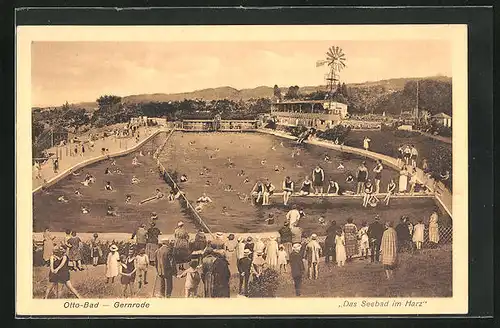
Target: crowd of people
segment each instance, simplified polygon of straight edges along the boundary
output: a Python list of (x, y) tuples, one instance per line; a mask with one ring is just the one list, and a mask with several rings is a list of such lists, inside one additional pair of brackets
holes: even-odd
[[(303, 215), (294, 204), (287, 214), (285, 224), (278, 230), (279, 235), (267, 238), (226, 235), (219, 232), (210, 240), (201, 229), (192, 240), (181, 221), (171, 237), (163, 236), (156, 226), (157, 214), (152, 213), (148, 229), (144, 223), (133, 233), (128, 247), (120, 253), (116, 244), (111, 244), (106, 259), (106, 283), (114, 284), (118, 277), (123, 289), (123, 297), (132, 297), (148, 283), (148, 269), (155, 267), (155, 280), (152, 293), (159, 292), (162, 297), (171, 297), (175, 279), (186, 278), (184, 283), (185, 297), (230, 297), (230, 282), (238, 273), (238, 295), (249, 296), (250, 288), (258, 289), (259, 284), (264, 284), (266, 270), (271, 269), (284, 276), (288, 275), (294, 282), (296, 295), (300, 297), (303, 278), (314, 280), (319, 278), (320, 266), (334, 264), (340, 268), (352, 262), (356, 258), (382, 264), (387, 279), (393, 279), (394, 270), (398, 267), (398, 253), (420, 251), (423, 247), (426, 228), (429, 247), (436, 247), (440, 241), (437, 209), (433, 212), (427, 228), (421, 218), (415, 224), (405, 215), (395, 227), (392, 221), (382, 223), (378, 215), (370, 224), (364, 222), (358, 227), (350, 217), (343, 226), (331, 221), (326, 230), (326, 237), (322, 243), (318, 234), (305, 235), (300, 225)], [(67, 287), (76, 297), (81, 297), (70, 282), (70, 271), (85, 270), (82, 265), (82, 242), (75, 232), (68, 230), (64, 241), (59, 245), (55, 245), (54, 238), (48, 229), (44, 233), (43, 257), (50, 269), (46, 297), (61, 284)], [(95, 233), (90, 242), (92, 265), (98, 266), (103, 255), (103, 244)]]

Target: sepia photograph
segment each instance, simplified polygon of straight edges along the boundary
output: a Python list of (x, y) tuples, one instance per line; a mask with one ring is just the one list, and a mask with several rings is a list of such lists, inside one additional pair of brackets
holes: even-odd
[(131, 27), (27, 27), (18, 29), (18, 95), (17, 124), (23, 124), (26, 134), (18, 148), (18, 196), (17, 239), (24, 249), (17, 259), (26, 311), (56, 314), (149, 314), (174, 314), (164, 306), (177, 303), (178, 314), (196, 314), (196, 306), (228, 304), (245, 313), (267, 309), (276, 314), (295, 313), (293, 302), (331, 302), (303, 312), (324, 313), (433, 313), (440, 310), (467, 313), (467, 98), (466, 25), (375, 26), (273, 26), (148, 27), (152, 31)]

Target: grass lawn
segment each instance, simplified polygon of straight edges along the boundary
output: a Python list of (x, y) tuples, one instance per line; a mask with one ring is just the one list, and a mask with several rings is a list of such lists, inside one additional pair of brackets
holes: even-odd
[[(304, 280), (302, 293), (303, 297), (452, 297), (452, 258), (451, 245), (443, 245), (438, 249), (424, 249), (420, 253), (410, 254), (401, 254), (399, 258), (399, 265), (395, 273), (395, 279), (389, 282), (385, 278), (382, 264), (373, 264), (366, 260), (357, 260), (341, 268), (320, 262), (319, 280)], [(71, 273), (71, 282), (84, 298), (117, 298), (121, 296), (121, 285), (118, 278), (114, 284), (105, 284), (105, 265), (95, 267), (89, 266), (85, 271)], [(48, 267), (33, 267), (33, 298), (42, 298), (45, 292), (48, 278)], [(282, 273), (278, 280), (276, 297), (295, 297), (293, 282), (289, 273)], [(155, 269), (151, 267), (148, 274), (149, 284), (139, 291), (135, 298), (151, 298), (154, 279)], [(232, 277), (230, 281), (231, 297), (237, 297), (238, 277), (234, 266), (231, 266)], [(173, 297), (183, 297), (184, 289), (184, 279), (174, 279)], [(74, 297), (65, 290), (63, 296), (69, 298)], [(199, 292), (203, 290), (201, 284)]]
[[(297, 148), (293, 141), (257, 133), (187, 133), (175, 132), (158, 158), (169, 171), (187, 175), (189, 181), (180, 185), (192, 203), (205, 192), (214, 201), (203, 209), (200, 214), (212, 231), (239, 232), (254, 232), (275, 231), (279, 229), (289, 208), (285, 208), (280, 197), (273, 197), (271, 206), (264, 207), (251, 205), (250, 201), (241, 201), (237, 193), (249, 194), (255, 182), (259, 179), (269, 178), (279, 190), (285, 176), (289, 175), (296, 184), (296, 189), (318, 162), (325, 169), (326, 179), (336, 179), (343, 189), (354, 190), (355, 185), (346, 183), (345, 178), (349, 172), (355, 173), (360, 162), (365, 159), (370, 172), (375, 165), (373, 160), (338, 152), (307, 144)], [(185, 220), (188, 231), (194, 231), (195, 227), (189, 220), (178, 203), (161, 200), (138, 205), (139, 201), (152, 195), (157, 187), (167, 195), (169, 188), (156, 171), (155, 162), (147, 153), (161, 144), (166, 135), (160, 135), (143, 147), (143, 153), (147, 156), (139, 157), (138, 152), (115, 159), (118, 167), (123, 171), (123, 175), (104, 175), (104, 170), (110, 166), (110, 162), (101, 162), (85, 168), (79, 177), (69, 176), (51, 187), (48, 194), (38, 193), (34, 195), (33, 204), (34, 231), (40, 232), (47, 226), (53, 231), (63, 231), (68, 228), (80, 232), (131, 232), (148, 219), (152, 210), (159, 214), (158, 226), (163, 233), (173, 232), (178, 220)], [(374, 208), (362, 208), (360, 199), (303, 198), (292, 198), (291, 202), (303, 207), (307, 216), (302, 225), (305, 232), (322, 234), (325, 228), (319, 224), (318, 219), (321, 215), (328, 221), (335, 220), (341, 225), (351, 216), (359, 226), (364, 221), (370, 222), (377, 213), (385, 220), (397, 220), (403, 215), (409, 215), (412, 220), (427, 219), (436, 205), (433, 199), (394, 199), (389, 207), (381, 204)], [(389, 179), (398, 175), (387, 167), (383, 172), (380, 190), (385, 190)], [(86, 187), (80, 184), (88, 171), (98, 179), (94, 185)], [(108, 204), (117, 209), (119, 217), (105, 216)], [(449, 226), (451, 219), (445, 213), (441, 213), (440, 223)], [(264, 220), (271, 213), (275, 215), (275, 225), (268, 225)], [(105, 181), (110, 181), (115, 190), (110, 192), (104, 190)], [(135, 167), (131, 165), (133, 156), (138, 156), (141, 166)], [(90, 214), (82, 214), (80, 208), (83, 204), (91, 209)], [(135, 186), (130, 182), (134, 174), (142, 181)], [(57, 201), (62, 194), (70, 201), (64, 204)], [(132, 203), (125, 204), (126, 194), (132, 195)], [(323, 161), (326, 151), (331, 159), (331, 164)], [(341, 161), (346, 169), (340, 172), (337, 167)], [(232, 185), (233, 192), (223, 191), (227, 185)], [(82, 196), (73, 195), (77, 188), (82, 192)], [(292, 157), (292, 151), (300, 151), (299, 155)], [(275, 166), (279, 166), (279, 173), (274, 170)], [(244, 175), (237, 175), (243, 169)], [(250, 182), (244, 183), (246, 177)]]
[(404, 144), (415, 145), (415, 146), (419, 152), (419, 156), (417, 165), (421, 166), (423, 157), (428, 159), (432, 157), (432, 149), (433, 149), (439, 146), (446, 147), (451, 153), (452, 149), (452, 145), (441, 141), (424, 136), (419, 134), (408, 138), (398, 137), (391, 131), (351, 131), (346, 139), (345, 144), (354, 147), (363, 148), (363, 140), (366, 135), (371, 140), (370, 145), (370, 150), (396, 158), (398, 153), (397, 152), (399, 145)]

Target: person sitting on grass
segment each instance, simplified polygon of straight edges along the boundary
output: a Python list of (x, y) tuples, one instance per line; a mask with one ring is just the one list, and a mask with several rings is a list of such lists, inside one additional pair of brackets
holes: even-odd
[(78, 189), (76, 190), (75, 190), (74, 194), (77, 196), (82, 196), (82, 194)]
[(113, 189), (111, 185), (111, 182), (109, 181), (107, 181), (105, 186), (105, 190), (109, 191), (113, 191)]

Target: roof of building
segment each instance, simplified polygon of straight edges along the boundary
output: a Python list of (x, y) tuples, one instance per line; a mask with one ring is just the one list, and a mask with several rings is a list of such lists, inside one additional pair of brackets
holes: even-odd
[(433, 116), (431, 117), (433, 118), (450, 118), (452, 117), (442, 112), (437, 114)]

